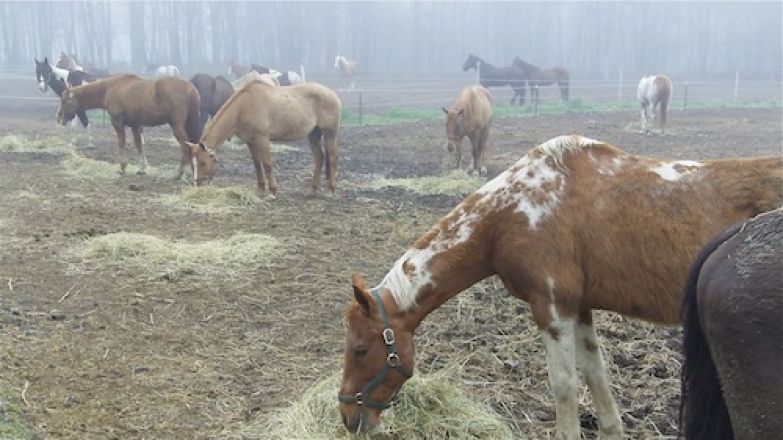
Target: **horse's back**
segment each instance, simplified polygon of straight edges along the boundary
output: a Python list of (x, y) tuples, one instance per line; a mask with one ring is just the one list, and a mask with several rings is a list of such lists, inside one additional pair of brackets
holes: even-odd
[(667, 102), (670, 101), (673, 86), (671, 80), (665, 75), (646, 75), (641, 78), (637, 90), (637, 99), (641, 102), (645, 102), (654, 103), (663, 100)]
[(783, 276), (780, 271), (783, 266), (783, 210), (778, 209), (760, 215), (744, 224), (739, 232), (719, 246), (705, 261), (698, 275), (697, 302), (701, 324), (721, 380), (724, 397), (729, 410), (736, 439), (777, 439), (783, 430), (783, 341)]
[(464, 88), (463, 95), (466, 103), (471, 109), (469, 117), (473, 120), (468, 125), (472, 125), (480, 129), (486, 128), (490, 124), (492, 116), (492, 96), (488, 89), (482, 86), (475, 85)]

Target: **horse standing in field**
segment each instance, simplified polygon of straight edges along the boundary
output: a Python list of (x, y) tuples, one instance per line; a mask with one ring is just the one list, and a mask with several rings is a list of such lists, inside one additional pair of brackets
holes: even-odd
[(178, 67), (173, 65), (163, 65), (158, 67), (155, 71), (156, 77), (179, 77), (180, 75)]
[(139, 174), (145, 174), (147, 161), (143, 148), (142, 128), (170, 124), (175, 137), (181, 146), (182, 156), (176, 179), (180, 179), (190, 160), (190, 149), (186, 144), (187, 140), (197, 141), (201, 135), (200, 104), (199, 93), (190, 82), (176, 77), (164, 77), (152, 80), (146, 80), (131, 74), (113, 76), (90, 84), (67, 89), (63, 93), (57, 118), (59, 123), (64, 124), (73, 119), (78, 110), (97, 108), (105, 109), (110, 116), (112, 125), (117, 133), (121, 173), (125, 173), (127, 162), (125, 151), (125, 126), (130, 127), (139, 156)]
[(783, 210), (775, 209), (729, 229), (703, 248), (691, 269), (685, 289), (684, 310), (684, 332), (680, 428), (686, 439), (728, 440), (733, 439), (779, 439), (783, 430), (783, 288)]
[(667, 109), (672, 97), (673, 89), (672, 81), (665, 75), (652, 75), (642, 77), (639, 83), (637, 91), (637, 98), (641, 106), (640, 113), (640, 133), (652, 134), (654, 123), (656, 107), (660, 105), (660, 122), (661, 134), (664, 134), (667, 115)]
[(463, 66), (463, 71), (467, 71), (472, 69), (478, 72), (480, 85), (487, 88), (492, 87), (499, 87), (509, 85), (514, 92), (511, 101), (511, 105), (514, 105), (517, 100), (520, 106), (524, 104), (525, 100), (525, 82), (526, 80), (522, 71), (513, 66), (497, 67), (470, 53)]
[(342, 79), (344, 84), (346, 84), (349, 90), (355, 90), (355, 79), (359, 69), (358, 61), (349, 59), (341, 55), (336, 55), (335, 57), (334, 68), (337, 69)]
[(487, 171), (484, 161), (492, 117), (492, 96), (488, 89), (481, 86), (467, 86), (461, 93), (453, 105), (449, 109), (441, 108), (446, 115), (447, 148), (449, 152), (456, 150), (456, 168), (461, 169), (462, 140), (466, 135), (472, 144), (473, 166), (473, 172), (480, 175), (486, 175)]
[[(308, 83), (286, 87), (276, 87), (260, 81), (251, 81), (233, 95), (215, 116), (198, 144), (189, 144), (193, 157), (194, 181), (198, 184), (214, 177), (216, 161), (215, 152), (230, 136), (235, 135), (248, 145), (256, 171), (259, 192), (263, 192), (265, 188), (264, 176), (273, 199), (277, 194), (277, 184), (274, 176), (270, 145), (271, 141), (294, 141), (307, 137), (314, 157), (312, 188), (314, 194), (319, 188), (322, 167), (326, 169), (329, 188), (333, 195), (336, 189), (337, 159), (337, 138), (341, 114), (341, 102), (333, 91), (318, 83)], [(325, 145), (322, 150), (321, 141), (322, 137)]]
[(579, 440), (577, 365), (593, 396), (602, 439), (623, 439), (622, 421), (608, 382), (599, 343), (593, 325), (592, 309), (607, 310), (654, 322), (680, 324), (682, 289), (692, 260), (704, 242), (727, 226), (783, 204), (783, 156), (702, 161), (669, 161), (633, 155), (611, 145), (577, 136), (562, 136), (535, 147), (517, 163), (465, 199), (401, 256), (378, 286), (369, 290), (359, 274), (352, 278), (354, 301), (347, 311), (347, 332), (343, 377), (339, 393), (340, 408), (345, 426), (351, 431), (370, 431), (375, 427), (384, 408), (414, 370), (414, 332), (426, 316), (456, 294), (496, 273), (510, 294), (528, 302), (545, 346), (550, 382), (556, 410), (556, 439)]
[(202, 130), (210, 116), (214, 116), (217, 112), (225, 103), (230, 98), (234, 91), (232, 84), (222, 76), (214, 77), (207, 74), (200, 73), (193, 76), (190, 81), (198, 91), (201, 99), (201, 124)]
[[(59, 98), (69, 85), (81, 85), (95, 80), (94, 78), (85, 72), (75, 71), (71, 72), (51, 66), (48, 61), (47, 57), (42, 61), (34, 60), (36, 64), (36, 76), (39, 90), (45, 94), (50, 87)], [(88, 146), (93, 147), (91, 126), (85, 110), (81, 110), (77, 112), (78, 118), (88, 135)]]
[(512, 64), (524, 72), (530, 92), (532, 101), (538, 103), (539, 101), (539, 87), (551, 85), (556, 83), (560, 91), (562, 102), (566, 102), (569, 98), (569, 87), (570, 77), (569, 73), (565, 68), (559, 67), (553, 67), (542, 69), (525, 61), (515, 57)]

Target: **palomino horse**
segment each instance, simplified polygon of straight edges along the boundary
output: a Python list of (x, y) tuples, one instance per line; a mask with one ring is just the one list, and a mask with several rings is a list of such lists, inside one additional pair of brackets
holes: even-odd
[[(81, 85), (94, 80), (89, 74), (79, 71), (68, 72), (64, 70), (50, 65), (46, 57), (43, 62), (35, 59), (36, 67), (36, 77), (39, 89), (43, 94), (50, 88), (60, 98), (67, 87), (71, 85), (70, 80), (75, 85)], [(79, 110), (77, 113), (79, 120), (87, 132), (88, 136), (88, 144), (91, 148), (93, 144), (92, 139), (91, 126), (85, 110)]]
[(214, 116), (230, 97), (234, 91), (232, 84), (222, 76), (214, 77), (207, 74), (200, 73), (193, 76), (190, 81), (198, 91), (201, 99), (201, 124), (202, 130), (210, 116)]
[(139, 174), (145, 174), (147, 160), (143, 150), (142, 127), (169, 124), (182, 149), (182, 158), (176, 179), (180, 179), (190, 160), (190, 150), (185, 143), (189, 140), (198, 141), (201, 132), (200, 115), (200, 100), (198, 92), (190, 82), (176, 77), (165, 77), (153, 80), (146, 80), (131, 74), (114, 76), (67, 90), (63, 93), (58, 114), (58, 122), (64, 124), (73, 119), (76, 112), (83, 109), (102, 108), (110, 115), (112, 125), (117, 133), (121, 171), (124, 175), (127, 164), (125, 149), (125, 126), (131, 127), (136, 148), (139, 154)]
[(561, 99), (564, 103), (569, 97), (569, 86), (570, 76), (567, 70), (561, 67), (553, 67), (542, 69), (515, 57), (512, 64), (524, 72), (530, 92), (532, 101), (538, 103), (539, 101), (539, 87), (551, 85), (556, 83), (560, 89)]
[(660, 104), (660, 120), (661, 134), (664, 134), (668, 106), (671, 100), (673, 89), (672, 81), (665, 75), (652, 75), (642, 77), (639, 83), (637, 91), (637, 98), (641, 106), (640, 113), (640, 132), (643, 133), (651, 134), (654, 124), (656, 107)]
[(514, 105), (517, 100), (520, 106), (524, 104), (525, 100), (525, 80), (524, 73), (519, 69), (513, 66), (497, 67), (470, 53), (463, 66), (463, 71), (467, 71), (473, 69), (477, 71), (479, 75), (479, 84), (485, 87), (499, 87), (509, 85), (514, 92), (511, 101), (511, 105)]
[(473, 166), (473, 172), (485, 176), (487, 171), (484, 165), (484, 157), (488, 140), (492, 116), (492, 96), (488, 89), (481, 86), (467, 86), (461, 93), (453, 105), (448, 109), (442, 109), (446, 115), (447, 148), (449, 152), (456, 150), (456, 166), (458, 170), (461, 166), (462, 146), (462, 140), (466, 135), (472, 144)]
[(252, 81), (261, 81), (269, 85), (276, 86), (281, 86), (277, 78), (271, 74), (267, 73), (261, 74), (255, 71), (250, 71), (238, 79), (230, 82), (235, 92), (241, 89), (247, 84)]
[(334, 68), (337, 69), (344, 83), (351, 90), (355, 90), (355, 78), (358, 73), (359, 68), (358, 61), (349, 59), (347, 57), (340, 55), (335, 56)]
[(729, 229), (702, 250), (692, 268), (685, 288), (684, 317), (684, 362), (682, 370), (682, 393), (680, 425), (687, 439), (779, 439), (783, 430), (781, 411), (783, 407), (783, 282), (780, 271), (783, 266), (783, 210), (779, 209), (760, 215), (745, 223)]
[[(274, 141), (294, 141), (307, 137), (314, 157), (314, 167), (311, 191), (316, 192), (320, 185), (321, 170), (325, 165), (329, 188), (333, 194), (336, 189), (337, 155), (337, 138), (341, 114), (341, 102), (333, 91), (318, 83), (308, 83), (286, 87), (275, 87), (261, 81), (251, 81), (231, 97), (215, 116), (198, 144), (189, 144), (193, 157), (194, 181), (198, 184), (214, 177), (216, 161), (215, 152), (230, 136), (235, 135), (247, 143), (256, 169), (258, 189), (262, 193), (265, 187), (264, 176), (273, 199), (277, 194), (277, 184), (273, 172), (270, 143)], [(325, 144), (322, 150), (321, 143), (322, 136)], [(324, 162), (324, 149), (327, 158)]]
[(162, 65), (157, 68), (155, 72), (156, 77), (179, 77), (179, 70), (177, 66), (171, 65)]
[(681, 293), (691, 261), (705, 241), (728, 225), (783, 204), (783, 160), (782, 156), (705, 161), (668, 161), (633, 155), (607, 144), (576, 136), (564, 136), (545, 142), (467, 198), (414, 243), (394, 264), (379, 286), (368, 290), (360, 274), (353, 277), (354, 302), (347, 312), (347, 333), (343, 378), (339, 393), (341, 413), (348, 430), (371, 430), (377, 423), (381, 412), (415, 367), (413, 334), (424, 318), (454, 295), (496, 273), (512, 295), (528, 302), (545, 346), (552, 393), (555, 398), (557, 439), (579, 440), (580, 432), (577, 409), (578, 365), (593, 396), (600, 425), (600, 438), (623, 438), (621, 417), (611, 392), (592, 319), (592, 309), (608, 310), (654, 322), (673, 324), (680, 323)]

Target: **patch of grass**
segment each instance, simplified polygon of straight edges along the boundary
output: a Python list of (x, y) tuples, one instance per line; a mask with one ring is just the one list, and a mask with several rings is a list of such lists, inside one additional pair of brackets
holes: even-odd
[[(68, 175), (72, 177), (89, 180), (112, 179), (116, 179), (121, 177), (119, 164), (113, 164), (103, 161), (91, 159), (80, 155), (75, 152), (67, 156), (63, 161), (64, 172)], [(126, 173), (133, 174), (139, 169), (137, 165), (129, 164), (126, 168)], [(152, 175), (159, 174), (159, 172), (155, 167), (147, 166), (146, 173)]]
[(198, 187), (190, 187), (176, 194), (165, 195), (160, 198), (161, 202), (169, 206), (194, 210), (199, 212), (210, 213), (223, 213), (230, 212), (240, 209), (245, 209), (253, 207), (261, 201), (257, 196), (255, 189), (247, 186), (218, 187), (211, 185)]
[(11, 134), (0, 137), (0, 151), (8, 152), (35, 153), (60, 153), (72, 151), (71, 147), (61, 140), (53, 137), (29, 137), (22, 135)]
[(192, 242), (180, 240), (173, 241), (146, 234), (125, 232), (120, 232), (92, 238), (86, 241), (77, 251), (83, 262), (97, 268), (106, 267), (131, 267), (152, 273), (163, 272), (171, 276), (182, 274), (213, 275), (232, 276), (242, 269), (249, 269), (268, 264), (281, 252), (282, 245), (276, 238), (263, 234), (237, 233), (228, 238)]
[[(416, 375), (405, 384), (398, 395), (394, 406), (384, 412), (379, 426), (372, 438), (385, 439), (468, 439), (478, 438), (509, 439), (513, 438), (510, 428), (491, 407), (474, 399), (463, 391), (460, 386), (449, 378), (450, 372), (446, 370), (430, 375)], [(301, 398), (286, 409), (281, 411), (259, 426), (251, 424), (243, 429), (243, 434), (250, 438), (293, 439), (355, 439), (354, 435), (347, 432), (341, 421), (336, 396), (340, 383), (340, 376), (334, 375), (301, 392)]]
[(471, 175), (463, 170), (454, 170), (446, 175), (436, 176), (429, 176), (413, 178), (389, 179), (380, 179), (370, 185), (374, 188), (391, 187), (401, 187), (422, 194), (441, 194), (453, 196), (460, 196), (469, 194), (473, 192), (484, 184), (485, 180), (480, 177)]
[(8, 390), (9, 386), (3, 380), (0, 384), (0, 439), (26, 440), (36, 438), (30, 427), (24, 422), (23, 417), (24, 413), (19, 399), (9, 398), (11, 394)]

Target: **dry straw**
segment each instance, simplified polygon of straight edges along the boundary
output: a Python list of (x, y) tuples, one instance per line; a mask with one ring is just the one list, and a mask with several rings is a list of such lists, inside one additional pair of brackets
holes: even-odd
[(34, 153), (59, 153), (71, 151), (73, 149), (61, 140), (51, 137), (36, 137), (30, 138), (26, 136), (14, 134), (11, 134), (0, 137), (0, 151), (9, 152)]
[[(108, 162), (91, 159), (80, 155), (76, 153), (72, 153), (63, 160), (64, 171), (68, 176), (89, 180), (117, 179), (121, 176), (119, 164), (113, 164)], [(133, 174), (139, 169), (137, 165), (129, 164), (126, 169), (126, 173)], [(146, 173), (152, 175), (156, 175), (160, 173), (155, 167), (147, 166)]]
[(225, 239), (206, 240), (198, 242), (172, 241), (146, 234), (123, 232), (119, 232), (89, 239), (78, 251), (84, 262), (99, 268), (107, 266), (116, 267), (132, 267), (148, 272), (164, 272), (169, 274), (232, 275), (237, 271), (246, 268), (250, 269), (267, 264), (281, 251), (281, 243), (269, 235), (240, 233)]
[(415, 178), (391, 179), (381, 179), (370, 185), (374, 188), (389, 187), (401, 187), (422, 194), (441, 194), (455, 196), (460, 196), (472, 193), (484, 183), (484, 179), (480, 177), (470, 175), (462, 170), (455, 170), (445, 175), (437, 176), (430, 176)]
[[(450, 370), (442, 370), (438, 373), (427, 375), (416, 375), (404, 385), (391, 409), (384, 411), (381, 424), (371, 436), (375, 439), (509, 439), (513, 438), (509, 427), (491, 407), (473, 398), (464, 391), (451, 379), (456, 373)], [(241, 438), (304, 439), (351, 439), (355, 437), (344, 429), (338, 409), (337, 395), (340, 379), (336, 374), (318, 383), (301, 393), (301, 398), (288, 408), (272, 416), (268, 421), (246, 426), (241, 434)]]
[(163, 204), (174, 207), (188, 209), (206, 213), (222, 213), (231, 212), (240, 209), (246, 209), (251, 208), (261, 201), (258, 197), (254, 188), (245, 186), (219, 187), (209, 185), (198, 187), (190, 187), (178, 193), (163, 196), (159, 199)]

